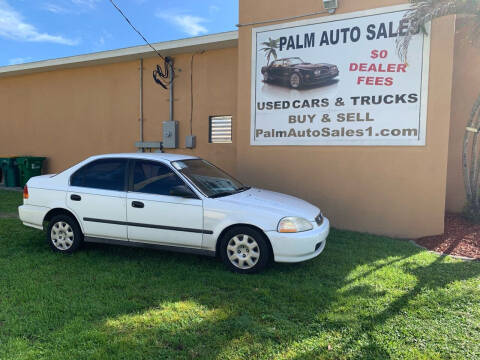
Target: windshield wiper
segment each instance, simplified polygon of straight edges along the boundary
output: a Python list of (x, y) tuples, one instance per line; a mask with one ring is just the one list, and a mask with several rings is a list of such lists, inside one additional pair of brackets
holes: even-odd
[(235, 193), (238, 193), (246, 191), (252, 188), (249, 186), (243, 186), (239, 188), (238, 188)]
[(215, 198), (227, 196), (233, 195), (238, 193), (246, 191), (252, 188), (248, 186), (243, 186), (233, 191), (227, 191), (218, 193), (211, 196), (209, 197), (211, 198)]
[(210, 196), (210, 198), (216, 198), (220, 197), (229, 196), (235, 194), (235, 192), (221, 192)]

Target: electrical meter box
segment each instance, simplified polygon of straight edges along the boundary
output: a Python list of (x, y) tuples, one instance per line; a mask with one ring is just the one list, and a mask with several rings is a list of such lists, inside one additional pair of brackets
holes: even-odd
[(163, 122), (163, 148), (171, 149), (178, 148), (178, 121), (167, 121)]
[(187, 135), (186, 140), (185, 147), (189, 149), (192, 149), (196, 147), (196, 136), (192, 135), (188, 136)]

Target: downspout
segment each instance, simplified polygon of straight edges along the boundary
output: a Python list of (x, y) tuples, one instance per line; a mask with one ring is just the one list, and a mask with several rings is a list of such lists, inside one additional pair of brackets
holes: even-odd
[[(140, 120), (139, 118), (140, 124), (140, 142), (143, 143), (144, 141), (143, 120), (144, 122), (143, 107), (143, 59), (140, 59), (140, 109)], [(141, 152), (144, 152), (144, 149), (142, 149)]]

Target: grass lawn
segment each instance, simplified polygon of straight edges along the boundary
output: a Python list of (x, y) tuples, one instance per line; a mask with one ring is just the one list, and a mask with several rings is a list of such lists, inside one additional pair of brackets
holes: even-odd
[(5, 213), (12, 212), (16, 212), (18, 206), (22, 203), (22, 199), (23, 195), (21, 192), (16, 191), (12, 191), (0, 190), (0, 214)]
[[(219, 261), (204, 257), (113, 246), (89, 245), (73, 256), (64, 256), (51, 252), (41, 231), (26, 228), (16, 219), (0, 219), (0, 359), (328, 359), (480, 359), (480, 262), (465, 262), (429, 254), (403, 241), (345, 231), (333, 231), (323, 254), (314, 260), (299, 264), (277, 264), (261, 275), (243, 276), (227, 272)], [(20, 197), (0, 190), (0, 212), (14, 212)]]

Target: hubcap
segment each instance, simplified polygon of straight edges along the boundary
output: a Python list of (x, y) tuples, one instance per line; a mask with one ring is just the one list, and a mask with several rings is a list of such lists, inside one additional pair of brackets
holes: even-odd
[(250, 269), (256, 265), (259, 259), (260, 255), (260, 250), (258, 245), (254, 238), (247, 235), (241, 234), (242, 235), (237, 235), (230, 239), (227, 245), (227, 254), (230, 261), (233, 265), (241, 269)]
[(299, 87), (300, 83), (300, 78), (298, 74), (294, 74), (291, 76), (290, 83), (293, 88), (295, 88)]
[(74, 237), (73, 229), (71, 227), (68, 223), (62, 221), (54, 224), (51, 230), (51, 239), (53, 244), (57, 249), (62, 250), (67, 250), (73, 245)]

